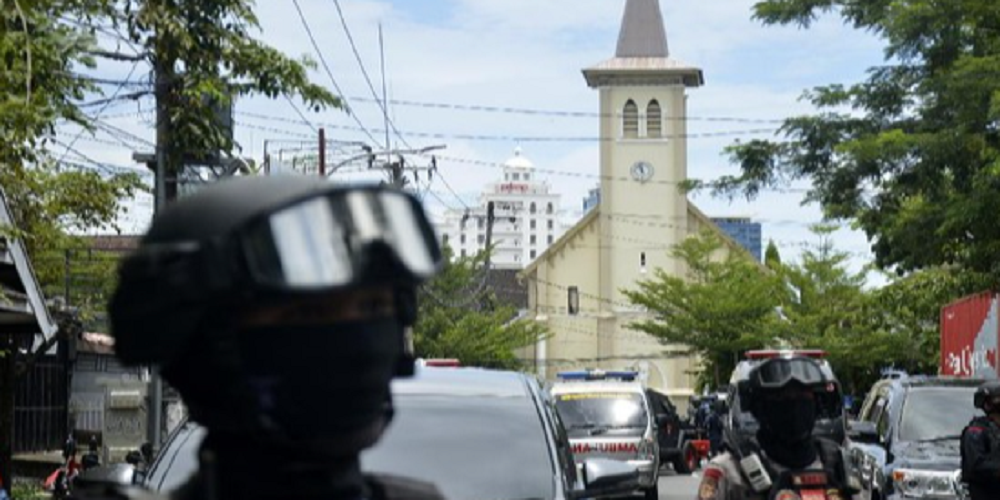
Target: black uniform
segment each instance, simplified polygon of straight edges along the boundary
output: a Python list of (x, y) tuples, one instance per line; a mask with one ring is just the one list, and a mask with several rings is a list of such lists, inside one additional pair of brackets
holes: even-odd
[(963, 482), (968, 484), (972, 500), (993, 500), (1000, 499), (1000, 426), (988, 417), (977, 417), (963, 430), (961, 439), (962, 471)]
[(414, 358), (409, 331), (416, 321), (416, 288), (441, 270), (444, 255), (419, 200), (408, 192), (371, 185), (336, 186), (319, 177), (243, 177), (217, 183), (173, 203), (155, 217), (139, 248), (122, 260), (117, 287), (108, 307), (117, 356), (126, 365), (157, 365), (165, 381), (181, 394), (193, 420), (208, 429), (199, 454), (199, 470), (184, 486), (164, 496), (133, 488), (78, 489), (77, 498), (175, 498), (181, 500), (267, 500), (276, 499), (357, 500), (441, 499), (436, 488), (417, 479), (368, 475), (361, 472), (360, 453), (376, 443), (393, 418), (391, 379), (414, 374)]

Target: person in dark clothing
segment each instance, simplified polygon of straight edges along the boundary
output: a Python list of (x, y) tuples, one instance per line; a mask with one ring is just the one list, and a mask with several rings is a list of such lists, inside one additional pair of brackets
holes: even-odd
[[(117, 287), (109, 304), (109, 318), (117, 355), (125, 365), (154, 365), (183, 398), (192, 419), (208, 430), (198, 454), (199, 470), (169, 498), (200, 500), (258, 500), (281, 499), (354, 500), (439, 499), (437, 488), (416, 478), (365, 474), (358, 455), (376, 443), (392, 420), (391, 379), (414, 375), (415, 365), (410, 329), (416, 320), (416, 288), (439, 271), (444, 257), (420, 202), (408, 192), (381, 186), (338, 186), (317, 176), (239, 177), (215, 183), (170, 205), (156, 216), (137, 250), (122, 260)], [(124, 488), (99, 498), (149, 498), (149, 492)]]
[(716, 401), (706, 419), (705, 425), (706, 431), (710, 444), (710, 453), (713, 457), (717, 455), (721, 452), (723, 439), (723, 432), (724, 430), (722, 416), (723, 413), (721, 401)]
[(857, 475), (838, 443), (822, 438), (814, 437), (812, 432), (817, 416), (817, 400), (820, 394), (826, 392), (833, 381), (828, 379), (814, 358), (792, 356), (768, 359), (751, 370), (748, 380), (739, 384), (740, 398), (760, 424), (756, 441), (746, 440), (727, 443), (727, 450), (711, 460), (704, 469), (696, 500), (762, 500), (808, 498), (821, 498), (829, 500), (858, 500), (860, 485)]
[(972, 500), (993, 500), (1000, 499), (1000, 381), (988, 381), (978, 388), (974, 395), (974, 406), (984, 411), (986, 415), (974, 418), (963, 430), (961, 435), (962, 479), (967, 485)]

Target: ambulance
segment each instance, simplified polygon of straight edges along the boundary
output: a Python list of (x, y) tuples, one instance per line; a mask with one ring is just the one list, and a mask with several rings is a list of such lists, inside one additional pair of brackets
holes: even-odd
[(561, 372), (549, 390), (568, 435), (576, 463), (592, 458), (603, 458), (624, 461), (638, 469), (640, 486), (646, 499), (658, 499), (658, 473), (660, 466), (660, 456), (656, 430), (657, 425), (648, 401), (644, 385), (637, 379), (638, 373), (633, 371), (582, 370)]

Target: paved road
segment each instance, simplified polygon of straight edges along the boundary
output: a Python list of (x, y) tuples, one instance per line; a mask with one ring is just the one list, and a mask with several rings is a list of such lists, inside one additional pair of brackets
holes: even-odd
[(700, 471), (693, 474), (679, 475), (675, 473), (668, 467), (661, 472), (659, 483), (659, 496), (660, 500), (695, 500), (697, 496), (697, 492), (700, 481)]

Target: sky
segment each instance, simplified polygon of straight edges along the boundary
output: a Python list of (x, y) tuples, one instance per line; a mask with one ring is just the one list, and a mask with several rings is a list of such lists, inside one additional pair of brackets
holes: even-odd
[[(325, 63), (310, 73), (314, 81), (346, 97), (351, 114), (336, 109), (299, 115), (307, 110), (297, 101), (259, 97), (242, 99), (235, 104), (235, 135), (244, 156), (261, 162), (266, 147), (273, 158), (295, 156), (294, 149), (317, 142), (315, 129), (322, 126), (330, 140), (360, 141), (384, 147), (386, 122), (375, 97), (382, 97), (379, 27), (384, 45), (385, 80), (391, 123), (390, 146), (409, 149), (440, 145), (437, 176), (429, 183), (423, 177), (419, 185), (431, 213), (474, 205), (482, 186), (499, 178), (501, 165), (518, 145), (562, 199), (563, 217), (571, 222), (581, 216), (583, 196), (598, 184), (598, 94), (587, 86), (580, 71), (613, 56), (626, 0), (297, 0)], [(735, 141), (772, 137), (782, 119), (811, 112), (810, 104), (800, 101), (803, 91), (823, 84), (860, 82), (868, 68), (882, 64), (882, 42), (827, 15), (807, 30), (791, 27), (766, 27), (751, 18), (754, 0), (661, 0), (671, 57), (704, 69), (706, 86), (689, 90), (688, 176), (708, 180), (739, 171), (721, 152)], [(716, 198), (705, 192), (692, 195), (692, 200), (710, 216), (749, 216), (763, 224), (763, 241), (774, 240), (786, 261), (795, 261), (806, 246), (819, 242), (808, 227), (822, 219), (819, 206), (801, 204), (807, 184), (799, 183), (782, 192), (767, 192), (753, 200)], [(135, 169), (131, 156), (136, 149), (151, 153), (153, 102), (148, 98), (88, 108), (105, 122), (126, 132), (83, 134), (73, 143), (76, 129), (63, 127), (74, 150), (66, 158), (76, 161), (90, 160)], [(291, 0), (257, 0), (261, 40), (291, 55), (320, 59)], [(851, 253), (851, 269), (858, 270), (872, 259), (864, 234), (844, 227), (834, 234), (836, 249)], [(151, 201), (147, 195), (133, 203), (126, 229), (139, 232), (148, 220)], [(133, 70), (129, 63), (99, 67), (98, 76), (123, 79)], [(372, 177), (352, 163), (337, 176), (351, 180)], [(331, 152), (332, 163), (359, 152), (355, 144)], [(129, 79), (148, 80), (148, 67), (138, 66)], [(876, 287), (886, 280), (873, 274), (868, 283)], [(429, 165), (429, 158), (413, 156), (414, 164)], [(120, 46), (108, 37), (104, 45)]]

